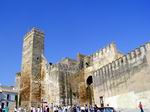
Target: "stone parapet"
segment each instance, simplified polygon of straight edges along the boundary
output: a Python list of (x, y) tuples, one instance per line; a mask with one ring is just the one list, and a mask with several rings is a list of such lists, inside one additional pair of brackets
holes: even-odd
[(30, 36), (30, 35), (34, 33), (42, 35), (44, 35), (44, 32), (37, 28), (32, 28), (30, 31), (25, 34), (24, 39), (24, 40)]
[(79, 71), (79, 69), (78, 65), (74, 66), (66, 65), (68, 64), (64, 64), (58, 63), (60, 64), (56, 64), (50, 65), (50, 70), (57, 69), (61, 71), (66, 71), (75, 72)]
[(150, 43), (146, 43), (145, 45), (141, 46), (138, 48), (137, 48), (126, 55), (123, 56), (118, 59), (117, 59), (111, 63), (108, 64), (102, 67), (96, 71), (94, 72), (101, 71), (103, 75), (104, 73), (105, 75), (105, 73), (110, 71), (114, 71), (126, 65), (130, 66), (130, 68), (133, 66), (138, 66), (136, 65), (140, 64), (140, 62), (144, 61), (145, 58), (146, 60), (146, 52), (150, 51)]

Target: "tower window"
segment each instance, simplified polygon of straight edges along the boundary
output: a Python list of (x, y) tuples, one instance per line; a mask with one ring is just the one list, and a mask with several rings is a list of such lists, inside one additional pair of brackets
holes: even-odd
[(88, 67), (90, 66), (88, 62), (85, 63), (87, 68)]
[(52, 65), (51, 61), (49, 64), (50, 65)]

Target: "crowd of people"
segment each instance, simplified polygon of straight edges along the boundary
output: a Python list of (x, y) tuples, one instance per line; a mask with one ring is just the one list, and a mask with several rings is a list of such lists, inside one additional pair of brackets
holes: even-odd
[[(82, 106), (78, 105), (68, 106), (59, 106), (51, 104), (52, 105), (47, 106), (49, 105), (38, 107), (37, 108), (32, 106), (29, 110), (29, 107), (28, 110), (24, 108), (18, 107), (20, 108), (14, 108), (14, 112), (101, 112), (100, 108), (97, 107), (97, 105), (91, 106), (93, 105), (86, 105)], [(9, 112), (9, 108), (6, 106), (4, 106), (3, 110), (0, 106), (0, 112)], [(140, 112), (144, 112), (142, 103), (140, 101), (138, 107), (140, 110)], [(115, 112), (117, 111), (112, 111), (108, 110), (110, 111), (104, 111), (107, 112)], [(108, 104), (107, 107), (108, 107), (110, 108)], [(104, 112), (103, 110), (102, 112)]]
[[(40, 107), (34, 108), (36, 107), (31, 107), (31, 112), (98, 112), (98, 109), (96, 105), (93, 106), (89, 105), (91, 106), (86, 105), (82, 106), (77, 105), (71, 106), (61, 106), (53, 105), (55, 106), (50, 106)], [(21, 108), (16, 109), (15, 107), (14, 112), (28, 112), (28, 110)]]

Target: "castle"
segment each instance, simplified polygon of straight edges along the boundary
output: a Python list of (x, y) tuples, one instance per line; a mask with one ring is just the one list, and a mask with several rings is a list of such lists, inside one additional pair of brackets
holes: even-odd
[(19, 87), (20, 94), (21, 106), (25, 107), (36, 106), (36, 107), (40, 105), (44, 102), (48, 104), (64, 105), (83, 104), (97, 104), (99, 107), (104, 101), (104, 105), (108, 104), (116, 108), (136, 108), (140, 100), (143, 103), (145, 108), (150, 108), (150, 46), (150, 42), (143, 45), (129, 53), (124, 55), (118, 51), (115, 44), (113, 42), (104, 48), (90, 55), (77, 54), (77, 59), (75, 60), (68, 58), (66, 58), (55, 64), (49, 63), (44, 56), (44, 33), (38, 29), (34, 28), (25, 35), (24, 39), (22, 57), (22, 65), (20, 75), (17, 76)]

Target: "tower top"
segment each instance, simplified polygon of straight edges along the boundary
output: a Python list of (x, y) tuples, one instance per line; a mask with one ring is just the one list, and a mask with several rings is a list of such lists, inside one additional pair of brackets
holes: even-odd
[(25, 38), (34, 33), (37, 33), (41, 35), (44, 35), (44, 32), (39, 29), (35, 27), (33, 27), (30, 31), (25, 34), (24, 38)]
[(37, 32), (44, 33), (43, 31), (38, 28), (34, 27), (30, 30), (33, 32)]

